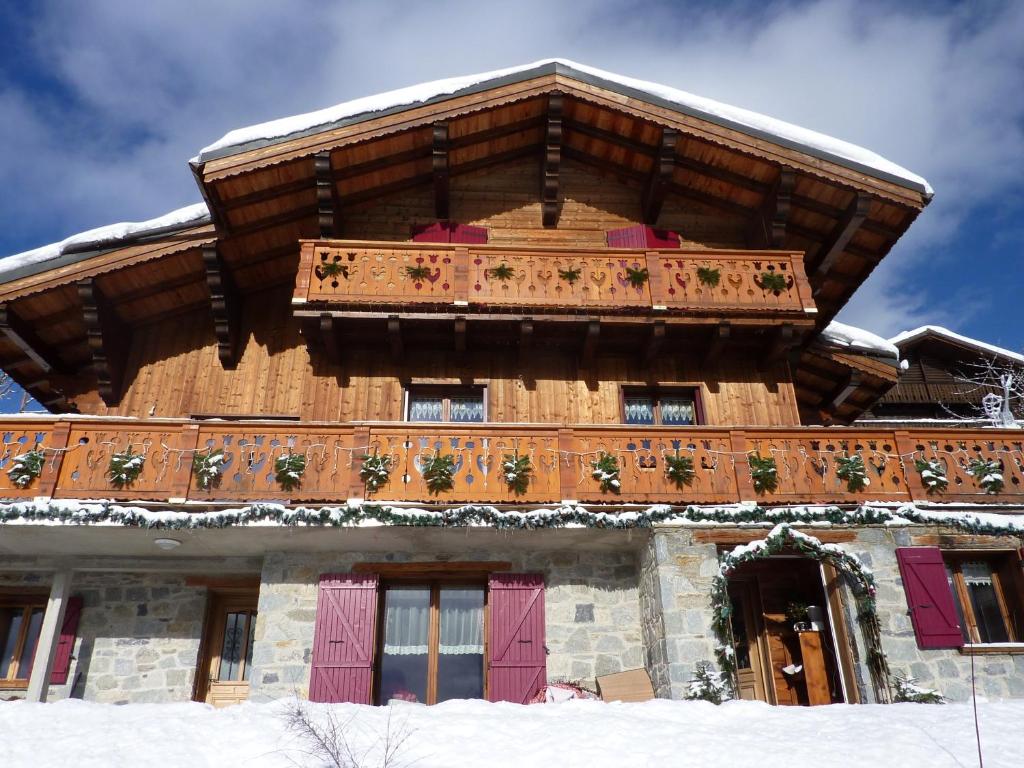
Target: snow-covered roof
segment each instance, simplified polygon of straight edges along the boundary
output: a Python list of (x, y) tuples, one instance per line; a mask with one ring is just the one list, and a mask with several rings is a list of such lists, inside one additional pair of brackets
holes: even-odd
[(215, 142), (203, 148), (193, 162), (197, 163), (348, 124), (423, 104), (552, 73), (564, 75), (759, 137), (916, 189), (930, 196), (934, 191), (925, 179), (869, 150), (839, 139), (780, 120), (657, 83), (626, 77), (561, 58), (551, 58), (520, 66), (429, 82), (356, 99), (323, 109), (233, 130)]
[(821, 331), (819, 338), (826, 343), (836, 347), (844, 348), (878, 357), (886, 358), (894, 364), (898, 362), (900, 354), (896, 345), (890, 341), (868, 331), (833, 320)]
[(1020, 363), (1024, 363), (1024, 355), (959, 334), (940, 326), (926, 325), (915, 329), (903, 332), (889, 339), (891, 343), (898, 346), (926, 335), (933, 335), (998, 356), (1010, 359)]
[(52, 268), (64, 263), (61, 256), (92, 252), (127, 242), (177, 231), (210, 222), (211, 218), (207, 205), (201, 202), (180, 208), (149, 220), (138, 222), (123, 222), (104, 226), (69, 236), (61, 241), (16, 254), (0, 259), (0, 280), (7, 281)]

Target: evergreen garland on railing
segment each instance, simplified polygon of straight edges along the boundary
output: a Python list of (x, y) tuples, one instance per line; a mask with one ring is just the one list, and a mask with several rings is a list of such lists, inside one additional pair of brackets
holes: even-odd
[(107, 474), (112, 485), (116, 488), (121, 489), (131, 486), (140, 475), (146, 460), (145, 454), (134, 454), (130, 444), (125, 451), (112, 453), (109, 462)]
[(637, 289), (642, 288), (649, 278), (649, 270), (646, 268), (640, 268), (626, 267), (626, 275), (630, 285)]
[(836, 473), (839, 478), (845, 481), (848, 491), (854, 493), (862, 491), (870, 485), (870, 479), (867, 474), (867, 468), (860, 454), (856, 453), (851, 456), (836, 456), (836, 463), (837, 467)]
[(685, 486), (690, 486), (695, 478), (695, 473), (693, 460), (691, 456), (678, 454), (672, 455), (665, 455), (664, 459), (666, 466), (666, 477), (680, 490)]
[(763, 272), (760, 276), (760, 286), (763, 290), (772, 292), (777, 295), (786, 289), (787, 285), (785, 277), (781, 274), (772, 272)]
[(455, 462), (455, 456), (448, 454), (437, 454), (427, 458), (423, 465), (423, 478), (429, 492), (434, 495), (452, 490), (454, 484)]
[(919, 474), (928, 494), (941, 494), (948, 488), (948, 480), (944, 466), (938, 459), (915, 459), (915, 469)]
[(204, 452), (198, 452), (193, 457), (192, 469), (198, 486), (201, 490), (207, 490), (219, 484), (225, 456), (223, 450), (219, 449), (215, 450), (210, 449)]
[(756, 453), (748, 455), (748, 463), (755, 492), (762, 494), (775, 492), (778, 485), (778, 473), (775, 459), (771, 456), (763, 457)]
[(503, 476), (508, 487), (513, 493), (520, 495), (526, 493), (533, 471), (531, 460), (528, 455), (520, 456), (516, 454), (507, 454), (503, 456), (502, 467)]
[(373, 455), (363, 455), (362, 460), (362, 465), (360, 469), (360, 478), (364, 483), (367, 491), (371, 493), (376, 492), (388, 482), (391, 469), (391, 455), (374, 453)]
[(717, 287), (720, 281), (720, 272), (719, 268), (697, 267), (696, 274), (699, 282), (702, 284), (712, 288)]
[(283, 491), (289, 492), (301, 486), (301, 480), (306, 468), (306, 456), (302, 453), (286, 453), (277, 457), (275, 461), (275, 479)]
[(567, 282), (571, 285), (575, 283), (575, 281), (579, 279), (581, 275), (581, 269), (577, 268), (568, 268), (570, 269), (563, 270), (559, 269), (558, 272), (559, 277)]
[(406, 273), (409, 278), (416, 281), (420, 281), (426, 279), (430, 276), (430, 272), (429, 268), (423, 265), (419, 265), (413, 266), (406, 266)]
[(986, 494), (998, 494), (1004, 489), (1004, 482), (1003, 467), (999, 461), (991, 459), (976, 458), (970, 461), (966, 470), (968, 474), (974, 478), (977, 485), (984, 490)]
[(12, 466), (7, 473), (9, 478), (13, 485), (20, 489), (25, 489), (40, 475), (45, 462), (45, 455), (37, 443), (34, 449), (16, 456), (12, 460)]
[(505, 263), (502, 263), (496, 267), (491, 268), (486, 271), (489, 277), (503, 282), (513, 278), (514, 276), (514, 269)]
[(619, 493), (621, 489), (620, 472), (619, 462), (616, 456), (602, 451), (596, 460), (591, 462), (592, 478), (600, 482), (600, 490), (604, 493), (612, 492)]

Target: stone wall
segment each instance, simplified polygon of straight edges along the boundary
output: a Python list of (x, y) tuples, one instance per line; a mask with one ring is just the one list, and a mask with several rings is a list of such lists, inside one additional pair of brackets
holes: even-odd
[[(178, 575), (143, 573), (75, 573), (73, 577), (71, 594), (83, 596), (83, 606), (67, 685), (50, 687), (50, 700), (71, 697), (109, 703), (187, 701), (191, 698), (206, 605), (206, 589), (185, 586), (184, 577)], [(30, 573), (0, 574), (0, 587), (49, 588), (49, 574)]]
[[(444, 552), (443, 558), (452, 561), (510, 561), (514, 572), (543, 573), (545, 580), (547, 666), (548, 680), (567, 678), (592, 687), (596, 676), (639, 667), (644, 664), (639, 615), (636, 556), (631, 551), (513, 552), (491, 551)], [(438, 556), (408, 553), (347, 553), (332, 554), (272, 553), (265, 558), (254, 645), (251, 699), (259, 701), (297, 693), (305, 697), (308, 689), (319, 574), (348, 571), (356, 562), (392, 562), (437, 561)]]

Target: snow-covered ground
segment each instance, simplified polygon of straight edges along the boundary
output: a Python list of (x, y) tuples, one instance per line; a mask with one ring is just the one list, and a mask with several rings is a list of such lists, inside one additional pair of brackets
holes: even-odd
[[(333, 712), (362, 768), (381, 767), (381, 736), (390, 729), (393, 745), (404, 738), (387, 766), (522, 768), (530, 767), (715, 766), (770, 768), (800, 766), (936, 768), (978, 765), (971, 705), (937, 705), (911, 704), (785, 708), (750, 702), (729, 702), (719, 708), (705, 702), (674, 702), (662, 700), (636, 704), (583, 701), (527, 706), (455, 700), (431, 708), (408, 703), (379, 708), (350, 705), (304, 705), (315, 719)], [(1, 766), (18, 767), (212, 766), (316, 766), (329, 764), (303, 754), (304, 746), (287, 726), (287, 711), (296, 703), (245, 704), (216, 711), (201, 704), (102, 705), (73, 700), (44, 705), (18, 703), (0, 704)], [(986, 768), (1016, 768), (1024, 763), (1023, 702), (979, 703), (978, 712)]]

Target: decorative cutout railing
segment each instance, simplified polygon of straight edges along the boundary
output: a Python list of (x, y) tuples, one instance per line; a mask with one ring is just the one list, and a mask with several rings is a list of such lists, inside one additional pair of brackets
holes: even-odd
[[(0, 425), (0, 498), (34, 497), (235, 503), (265, 500), (338, 503), (357, 497), (372, 500), (421, 503), (555, 504), (566, 499), (589, 503), (732, 503), (736, 502), (845, 504), (872, 501), (919, 501), (1024, 503), (1024, 432), (1006, 430), (912, 430), (781, 428), (738, 430), (704, 427), (585, 426), (576, 428), (536, 425), (355, 424), (351, 425), (70, 419), (12, 419)], [(145, 458), (137, 478), (120, 488), (110, 478), (111, 457), (129, 449)], [(33, 449), (43, 453), (40, 471), (19, 488), (9, 475), (17, 457)], [(388, 477), (370, 492), (360, 474), (365, 455), (387, 456)], [(432, 489), (424, 472), (430, 459), (450, 456), (451, 486)], [(528, 457), (529, 473), (519, 488), (509, 481), (502, 464), (508, 457)], [(758, 492), (748, 459), (753, 456), (767, 462), (776, 487)], [(284, 486), (277, 471), (279, 458), (300, 455), (302, 467), (291, 488)], [(593, 470), (603, 455), (610, 457), (616, 481), (603, 490)], [(220, 456), (214, 478), (205, 482), (194, 464), (196, 457)], [(864, 468), (860, 482), (840, 475), (839, 468), (854, 456)], [(687, 467), (680, 477), (667, 474), (671, 465)], [(978, 473), (979, 462), (987, 462), (987, 485)], [(991, 485), (995, 474), (1002, 484)]]
[(626, 249), (581, 250), (561, 248), (516, 248), (503, 246), (345, 241), (304, 241), (293, 299), (296, 304), (376, 306), (431, 305), (438, 307), (468, 307), (475, 311), (508, 311), (511, 307), (553, 312), (652, 313), (678, 311), (760, 313), (814, 313), (815, 307), (800, 253), (769, 251), (653, 251)]

